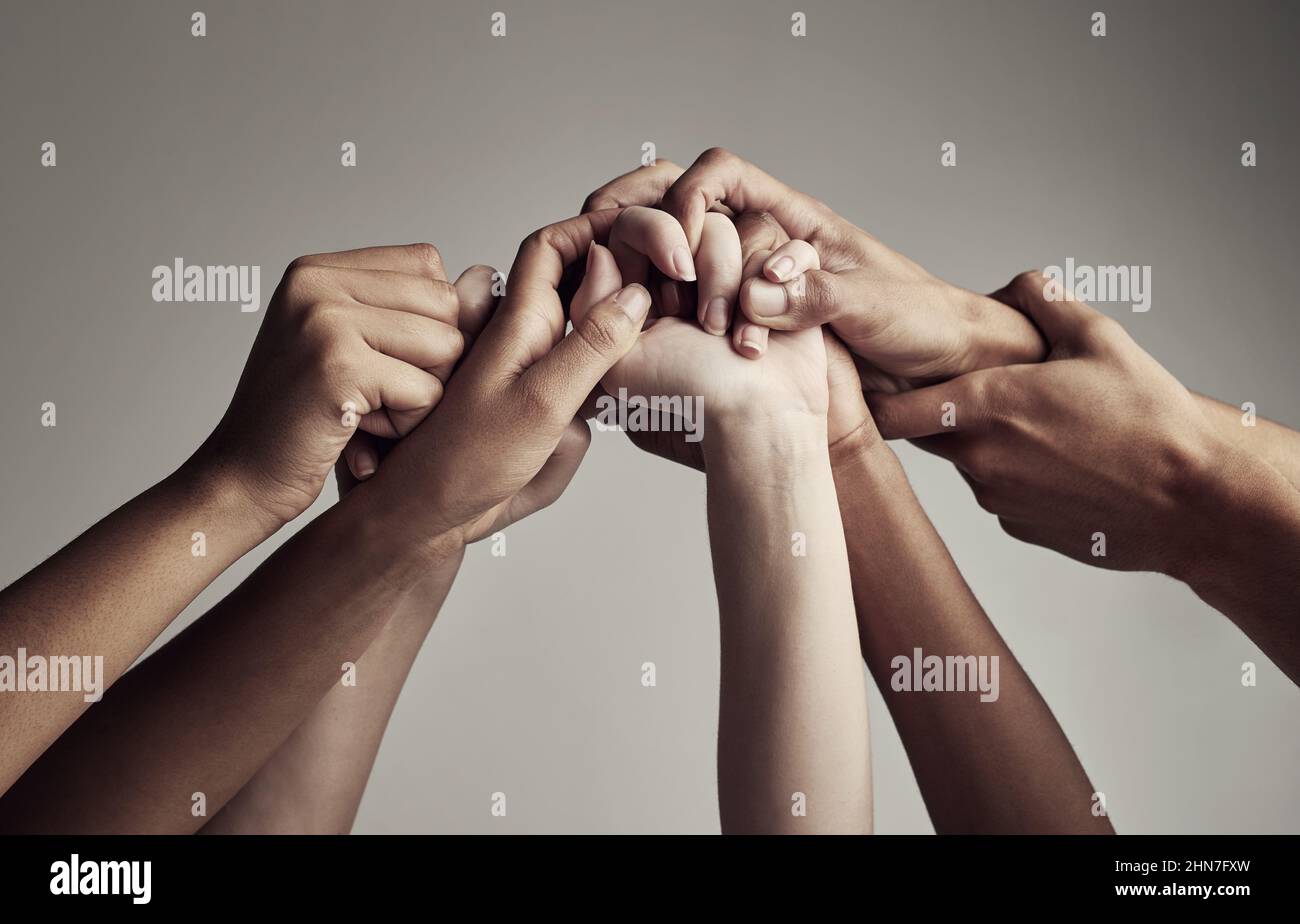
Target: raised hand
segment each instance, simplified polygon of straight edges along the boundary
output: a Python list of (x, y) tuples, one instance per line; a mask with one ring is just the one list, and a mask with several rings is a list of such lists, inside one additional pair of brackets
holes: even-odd
[(994, 365), (1040, 360), (1045, 350), (1040, 336), (1023, 316), (992, 299), (958, 288), (936, 277), (833, 212), (827, 205), (791, 188), (731, 153), (716, 147), (702, 154), (686, 172), (665, 160), (619, 177), (589, 195), (585, 208), (657, 204), (681, 223), (689, 249), (697, 251), (705, 235), (705, 217), (719, 207), (729, 213), (767, 213), (794, 240), (774, 250), (762, 264), (762, 273), (739, 292), (738, 307), (750, 324), (774, 330), (797, 330), (828, 323), (850, 349), (874, 368), (864, 371), (868, 388), (899, 390)]
[(383, 508), (410, 511), (406, 520), (413, 541), (432, 544), (437, 555), (475, 540), (560, 496), (590, 438), (585, 424), (574, 419), (589, 392), (634, 343), (651, 306), (648, 292), (641, 285), (629, 285), (603, 299), (565, 336), (565, 317), (557, 289), (567, 267), (584, 256), (593, 239), (606, 236), (617, 215), (608, 212), (571, 219), (534, 232), (521, 244), (501, 305), (452, 379), (438, 410), (394, 448), (377, 474), (355, 490)]
[(953, 461), (971, 485), (980, 506), (996, 515), (1008, 534), (1100, 567), (1159, 571), (1181, 579), (1250, 635), (1293, 679), (1300, 680), (1300, 633), (1296, 629), (1294, 549), (1300, 546), (1300, 493), (1276, 466), (1225, 437), (1206, 411), (1205, 400), (1191, 393), (1132, 340), (1118, 323), (1060, 292), (1049, 298), (1047, 277), (1026, 272), (998, 295), (1033, 319), (1052, 345), (1047, 362), (984, 370), (904, 394), (869, 396), (871, 409), (885, 438), (912, 438), (923, 448)]
[[(601, 381), (605, 391), (613, 395), (622, 389), (635, 396), (677, 396), (702, 398), (709, 418), (739, 414), (758, 421), (768, 414), (797, 413), (824, 418), (827, 407), (825, 357), (820, 331), (811, 330), (772, 338), (762, 363), (749, 362), (721, 338), (707, 334), (694, 321), (672, 316), (654, 319), (629, 352)], [(593, 306), (617, 291), (628, 281), (621, 270), (632, 262), (625, 259), (621, 268), (615, 250), (647, 255), (657, 263), (673, 251), (682, 228), (668, 216), (645, 209), (627, 209), (619, 217), (612, 228), (610, 249), (594, 243), (590, 250), (583, 282), (572, 300), (571, 311), (575, 324), (581, 323)], [(719, 242), (716, 246), (718, 260), (739, 268), (741, 261), (740, 240), (729, 218), (711, 213), (705, 224), (731, 229), (705, 232)], [(761, 251), (751, 255), (751, 264), (760, 263), (765, 255)], [(642, 220), (646, 213), (659, 216), (657, 223)], [(740, 270), (733, 275), (738, 283)]]
[[(456, 287), (446, 280), (439, 254), (431, 244), (381, 247), (302, 257), (291, 263), (273, 297), (228, 411), (197, 454), (206, 467), (228, 469), (275, 522), (287, 523), (315, 501), (334, 463), (357, 430), (380, 437), (400, 437), (415, 427), (439, 401), (445, 380), (461, 354), (463, 339), (457, 328), (459, 301)], [(480, 270), (468, 271), (459, 283), (476, 281)]]

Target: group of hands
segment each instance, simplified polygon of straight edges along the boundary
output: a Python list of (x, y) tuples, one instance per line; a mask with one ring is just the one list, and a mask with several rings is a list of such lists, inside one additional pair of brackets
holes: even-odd
[[(951, 462), (1008, 534), (1093, 565), (1173, 575), (1240, 626), (1293, 681), (1300, 680), (1294, 548), (1300, 547), (1300, 434), (1264, 420), (1245, 428), (1239, 409), (1190, 392), (1109, 318), (1027, 271), (987, 296), (942, 281), (815, 200), (723, 149), (708, 150), (687, 170), (662, 160), (617, 178), (588, 195), (580, 214), (527, 235), (505, 281), (489, 266), (472, 266), (451, 283), (434, 245), (389, 246), (302, 257), (291, 263), (272, 299), (229, 408), (211, 435), (173, 477), (126, 505), (0, 595), (0, 645), (38, 635), (64, 647), (101, 633), (116, 684), (105, 703), (0, 708), (0, 728), (15, 744), (0, 764), (0, 830), (348, 830), (399, 687), (469, 545), (555, 502), (573, 478), (590, 442), (589, 420), (603, 395), (700, 398), (705, 427), (698, 443), (671, 429), (629, 430), (640, 448), (707, 473), (710, 529), (723, 632), (718, 793), (724, 831), (871, 830), (863, 658), (882, 689), (938, 831), (1110, 831), (1104, 810), (1055, 719), (967, 587), (912, 493), (887, 440), (904, 439)], [(286, 543), (215, 610), (127, 674), (139, 652), (225, 567), (308, 509), (334, 470), (341, 501)], [(889, 688), (892, 658), (918, 648), (939, 654), (1000, 656), (1003, 695), (995, 704), (964, 694), (920, 696)], [(178, 563), (166, 532), (211, 519), (208, 564)], [(364, 697), (338, 689), (339, 655), (359, 652), (366, 675), (385, 677)], [(210, 820), (176, 811), (200, 790), (220, 813)], [(814, 538), (807, 565), (791, 559), (790, 533), (806, 528)], [(792, 791), (817, 805), (813, 826), (788, 811)], [(105, 779), (136, 798), (101, 799)]]
[[(817, 202), (724, 150), (714, 149), (685, 171), (664, 159), (618, 178), (589, 195), (579, 216), (534, 231), (522, 242), (501, 298), (497, 272), (475, 265), (450, 282), (434, 245), (391, 246), (301, 257), (290, 265), (271, 302), (234, 400), (220, 425), (195, 458), (201, 468), (245, 494), (250, 508), (280, 525), (297, 517), (316, 499), (337, 459), (342, 491), (367, 481), (367, 503), (400, 519), (420, 519), (419, 543), (438, 552), (488, 535), (556, 500), (576, 470), (589, 441), (588, 419), (596, 394), (702, 396), (707, 420), (703, 447), (712, 433), (743, 425), (757, 436), (791, 421), (823, 421), (832, 456), (860, 452), (884, 439), (906, 439), (955, 463), (981, 503), (1011, 535), (1105, 567), (1171, 572), (1202, 552), (1206, 536), (1184, 529), (1170, 500), (1191, 499), (1233, 452), (1205, 418), (1193, 395), (1130, 339), (1120, 324), (1077, 300), (1048, 301), (1042, 275), (1026, 271), (986, 298), (948, 284)], [(675, 432), (630, 431), (637, 445), (683, 464), (704, 468), (704, 448)], [(1105, 558), (1091, 559), (1092, 533), (1103, 526), (1119, 538)]]
[[(1253, 463), (1224, 429), (1239, 426), (1237, 412), (1193, 394), (1137, 345), (1118, 322), (1073, 298), (1048, 298), (1049, 280), (1027, 271), (986, 297), (944, 282), (831, 210), (724, 149), (711, 149), (686, 170), (664, 159), (615, 179), (588, 196), (579, 216), (539, 229), (524, 239), (499, 300), (491, 267), (473, 266), (452, 284), (433, 245), (382, 247), (299, 258), (283, 276), (227, 417), (200, 453), (204, 467), (243, 487), (251, 505), (279, 524), (293, 519), (315, 500), (337, 458), (342, 491), (368, 481), (368, 503), (401, 519), (424, 517), (417, 538), (435, 551), (474, 541), (556, 500), (574, 473), (589, 441), (588, 419), (597, 394), (702, 396), (708, 424), (702, 445), (666, 431), (628, 433), (637, 446), (701, 470), (711, 435), (742, 425), (757, 438), (792, 421), (823, 422), (832, 459), (869, 451), (883, 439), (905, 439), (954, 463), (980, 503), (1011, 536), (1101, 567), (1158, 571), (1186, 579), (1205, 555), (1222, 544), (1231, 470), (1252, 475)], [(1092, 553), (1098, 530), (1113, 538), (1104, 557)]]

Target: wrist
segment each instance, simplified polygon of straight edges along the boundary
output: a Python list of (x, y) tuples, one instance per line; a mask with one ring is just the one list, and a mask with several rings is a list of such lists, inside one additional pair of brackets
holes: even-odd
[(901, 472), (901, 465), (894, 451), (880, 435), (872, 420), (868, 418), (863, 425), (828, 446), (831, 466), (836, 480), (889, 477), (896, 471)]
[(755, 460), (782, 457), (796, 463), (819, 450), (825, 453), (827, 444), (826, 415), (810, 411), (782, 411), (755, 405), (741, 411), (728, 411), (709, 416), (701, 444), (706, 458), (721, 456), (736, 457), (737, 451), (744, 451), (755, 456)]
[(1185, 517), (1170, 534), (1177, 535), (1176, 547), (1161, 571), (1186, 584), (1206, 599), (1234, 591), (1234, 585), (1243, 583), (1242, 568), (1267, 561), (1269, 548), (1300, 532), (1300, 492), (1269, 463), (1224, 440), (1215, 438), (1184, 478)]
[(825, 463), (827, 456), (827, 428), (825, 415), (801, 410), (782, 411), (756, 406), (744, 412), (725, 413), (710, 417), (702, 443), (706, 472), (711, 475), (724, 470), (755, 479), (756, 485), (768, 482), (783, 483), (814, 464)]
[(386, 556), (400, 567), (409, 566), (424, 572), (458, 567), (466, 544), (461, 530), (457, 528), (432, 528), (412, 513), (408, 497), (393, 496), (385, 480), (376, 478), (355, 485), (338, 503), (345, 516), (356, 522), (359, 535), (383, 549)]
[(948, 377), (994, 367), (1043, 361), (1048, 353), (1048, 345), (1032, 322), (1019, 311), (995, 299), (954, 286), (950, 292), (950, 303), (956, 316), (961, 345), (955, 369), (949, 372)]
[(168, 482), (185, 497), (212, 510), (220, 512), (246, 527), (255, 545), (274, 534), (285, 524), (284, 518), (268, 508), (234, 466), (204, 452), (202, 447), (168, 478)]

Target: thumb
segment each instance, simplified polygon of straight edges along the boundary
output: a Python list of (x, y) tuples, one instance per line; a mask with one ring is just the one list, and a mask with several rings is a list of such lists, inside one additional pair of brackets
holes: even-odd
[(516, 384), (528, 393), (545, 395), (553, 411), (567, 419), (575, 416), (590, 392), (604, 376), (634, 345), (649, 311), (651, 300), (648, 290), (638, 283), (623, 288), (592, 306), (570, 332), (547, 354), (527, 369)]
[(760, 276), (747, 279), (742, 286), (740, 294), (740, 307), (745, 316), (755, 324), (776, 330), (801, 330), (831, 322), (838, 316), (841, 305), (846, 303), (845, 282), (833, 273), (820, 270), (810, 270), (781, 282), (774, 282)]
[(467, 268), (454, 283), (459, 303), (458, 326), (466, 341), (461, 355), (467, 353), (473, 341), (482, 331), (489, 321), (496, 306), (497, 298), (492, 292), (498, 273), (490, 266), (479, 264)]
[(1102, 314), (1078, 299), (1058, 281), (1034, 269), (1019, 274), (1003, 288), (991, 293), (989, 297), (1017, 310), (1029, 318), (1052, 346), (1076, 336), (1084, 325)]

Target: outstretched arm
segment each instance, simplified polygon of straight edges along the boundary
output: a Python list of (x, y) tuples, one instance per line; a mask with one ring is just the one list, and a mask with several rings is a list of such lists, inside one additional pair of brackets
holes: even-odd
[[(0, 594), (0, 651), (11, 655), (20, 649), (41, 657), (75, 657), (92, 666), (93, 690), (0, 694), (0, 793), (4, 792), (69, 725), (120, 676), (160, 632), (219, 574), (278, 527), (232, 478), (196, 459), (157, 485), (121, 507)], [(207, 555), (192, 555), (195, 532), (203, 532)], [(92, 686), (83, 671), (81, 687)]]
[[(915, 495), (895, 454), (879, 436), (862, 399), (857, 374), (847, 353), (829, 338), (835, 488), (846, 533), (862, 653), (892, 714), (937, 833), (1113, 833), (1103, 805), (1055, 717), (972, 593)], [(931, 689), (925, 673), (939, 664), (938, 689)]]
[[(1300, 489), (1261, 454), (1283, 454), (1293, 435), (1272, 425), (1243, 436), (1238, 413), (1230, 424), (1221, 405), (1209, 408), (1136, 344), (1118, 323), (1077, 300), (1046, 297), (1047, 278), (1026, 272), (1001, 293), (1033, 319), (1053, 346), (1046, 362), (985, 370), (902, 394), (868, 396), (884, 437), (915, 439), (921, 447), (953, 461), (969, 481), (980, 505), (995, 514), (1008, 534), (1100, 567), (1162, 572), (1185, 582), (1203, 599), (1233, 620), (1293, 681), (1300, 682), (1300, 625), (1294, 601), (1300, 588)], [(943, 407), (955, 412), (945, 422)]]
[(124, 678), (108, 698), (58, 741), (0, 802), (0, 829), (23, 831), (194, 831), (204, 820), (191, 811), (194, 793), (203, 793), (209, 813), (219, 810), (247, 783), (338, 681), (343, 663), (359, 660), (409, 591), (467, 543), (555, 500), (572, 471), (556, 448), (566, 441), (584, 450), (590, 435), (573, 417), (600, 376), (631, 346), (650, 303), (645, 291), (632, 286), (623, 303), (603, 302), (566, 338), (556, 287), (572, 248), (600, 233), (610, 217), (577, 219), (530, 236), (512, 270), (511, 292), (446, 392), (437, 412), (397, 444), (378, 473), (293, 537), (217, 608)]
[(857, 649), (848, 561), (827, 451), (824, 420), (789, 418), (757, 424), (754, 419), (709, 420), (713, 433), (706, 441), (709, 529), (720, 612), (722, 669), (718, 751), (719, 796), (723, 831), (730, 833), (868, 833), (873, 829), (865, 680)]
[[(730, 341), (672, 314), (658, 319), (601, 382), (608, 394), (698, 402), (708, 482), (708, 517), (721, 623), (721, 685), (718, 742), (718, 788), (723, 832), (870, 832), (872, 819), (865, 680), (858, 652), (847, 561), (827, 450), (825, 352), (820, 331), (772, 335), (757, 360), (746, 357), (743, 321)], [(642, 254), (666, 271), (683, 240), (681, 226), (663, 214), (629, 207), (611, 230), (611, 249), (593, 246), (571, 313), (578, 324), (590, 306), (629, 281), (624, 272), (645, 269), (629, 254)], [(735, 295), (744, 274), (739, 238), (729, 219), (714, 215), (696, 258), (702, 291)]]
[(369, 510), (361, 488), (300, 531), (214, 609), (133, 670), (46, 751), (0, 801), (0, 830), (16, 833), (190, 832), (203, 825), (196, 804), (214, 812), (228, 801), (338, 681), (342, 662), (359, 660), (401, 598), (430, 566), (453, 553), (449, 546), (427, 551), (415, 543), (404, 553), (392, 544), (396, 523)]
[(207, 834), (274, 833), (317, 834), (344, 834), (350, 832), (389, 718), (411, 667), (455, 579), (463, 555), (456, 553), (430, 567), (430, 574), (401, 599), (378, 636), (355, 665), (353, 685), (336, 684), (243, 787), (200, 831)]
[[(349, 435), (359, 426), (389, 436), (423, 418), (442, 386), (427, 370), (459, 354), (454, 298), (449, 301), (435, 250), (426, 246), (378, 248), (300, 258), (289, 268), (271, 303), (229, 410), (209, 439), (178, 472), (120, 508), (0, 594), (0, 651), (25, 650), (41, 657), (103, 657), (97, 693), (102, 694), (199, 592), (236, 560), (311, 505)], [(82, 691), (0, 695), (0, 793), (6, 790), (88, 705)]]
[[(348, 833), (352, 827), (385, 730), (407, 676), (456, 577), (464, 553), (456, 550), (447, 560), (434, 563), (429, 572), (401, 601), (344, 683), (338, 682), (235, 796), (202, 828), (200, 833)], [(457, 324), (467, 347), (482, 330), (496, 306), (491, 286), (495, 271), (485, 265), (468, 269), (455, 284), (459, 305)], [(335, 468), (340, 498), (373, 475), (392, 442), (359, 432), (352, 438)], [(582, 455), (580, 450), (572, 459), (575, 467)]]
[(1293, 486), (1300, 490), (1300, 433), (1275, 422), (1259, 417), (1249, 426), (1245, 424), (1246, 411), (1203, 395), (1192, 393), (1208, 423), (1222, 439), (1276, 468)]

